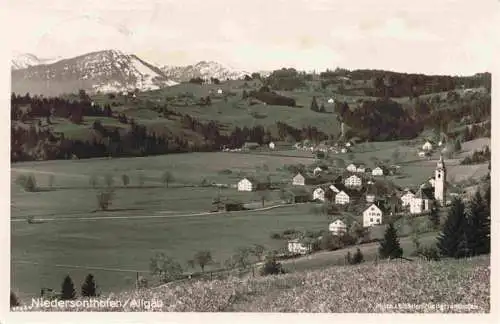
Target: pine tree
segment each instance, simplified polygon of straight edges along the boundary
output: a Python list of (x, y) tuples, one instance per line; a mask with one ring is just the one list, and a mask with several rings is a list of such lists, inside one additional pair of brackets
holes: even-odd
[(67, 275), (64, 280), (62, 285), (61, 296), (61, 300), (68, 300), (75, 299), (76, 295), (76, 293), (73, 282), (70, 276), (68, 275)]
[(403, 255), (403, 251), (400, 245), (396, 230), (393, 223), (390, 223), (386, 230), (384, 235), (384, 239), (380, 243), (379, 254), (382, 259), (388, 258), (392, 259), (401, 257)]
[(313, 111), (319, 111), (319, 109), (316, 98), (317, 97), (313, 96), (310, 108)]
[(475, 194), (470, 204), (468, 219), (467, 235), (468, 243), (472, 255), (478, 255), (490, 253), (490, 226), (487, 211), (486, 202), (478, 189)]
[(456, 197), (452, 202), (447, 218), (442, 231), (438, 237), (437, 247), (442, 255), (447, 257), (460, 258), (466, 256), (468, 253), (466, 234), (467, 220), (465, 212), (465, 206), (462, 200)]
[(97, 286), (93, 275), (92, 274), (88, 274), (81, 288), (81, 296), (86, 297), (95, 297), (97, 294)]

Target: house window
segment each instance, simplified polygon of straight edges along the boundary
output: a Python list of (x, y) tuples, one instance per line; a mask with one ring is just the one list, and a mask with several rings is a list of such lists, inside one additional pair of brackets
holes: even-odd
[(373, 218), (370, 218), (370, 222), (373, 223)]
[(439, 180), (441, 178), (441, 174), (438, 174), (437, 177)]

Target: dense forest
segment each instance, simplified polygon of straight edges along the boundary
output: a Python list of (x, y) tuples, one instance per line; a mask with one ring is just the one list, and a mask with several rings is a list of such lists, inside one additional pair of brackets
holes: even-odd
[[(273, 128), (278, 130), (278, 136), (272, 136), (270, 130), (258, 125), (252, 128), (244, 127), (236, 127), (229, 132), (222, 133), (220, 124), (214, 121), (202, 122), (187, 114), (181, 114), (162, 109), (165, 116), (174, 115), (179, 117), (178, 121), (182, 128), (193, 132), (199, 135), (200, 141), (193, 141), (179, 133), (167, 132), (160, 134), (150, 130), (121, 113), (117, 114), (113, 113), (110, 106), (101, 107), (88, 100), (84, 95), (80, 95), (80, 100), (72, 101), (59, 98), (50, 98), (32, 97), (28, 94), (24, 96), (12, 94), (11, 99), (12, 111), (11, 115), (13, 123), (11, 130), (11, 161), (18, 161), (103, 157), (142, 156), (160, 154), (219, 150), (223, 147), (240, 147), (246, 142), (256, 142), (262, 145), (273, 140), (286, 140), (299, 141), (307, 139), (317, 142), (328, 138), (328, 135), (311, 126), (298, 129), (284, 123), (276, 123)], [(65, 134), (52, 132), (47, 126), (51, 124), (51, 118), (56, 117), (67, 118), (71, 123), (78, 124), (83, 123), (85, 116), (101, 116), (116, 118), (120, 123), (127, 124), (128, 128), (104, 127), (98, 119), (91, 126), (94, 135), (91, 140), (85, 141), (65, 138)]]

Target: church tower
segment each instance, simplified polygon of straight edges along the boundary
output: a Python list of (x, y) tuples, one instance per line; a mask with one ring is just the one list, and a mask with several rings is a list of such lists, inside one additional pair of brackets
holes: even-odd
[(440, 156), (435, 173), (434, 196), (439, 205), (444, 206), (446, 202), (445, 198), (446, 196), (446, 169), (442, 156)]

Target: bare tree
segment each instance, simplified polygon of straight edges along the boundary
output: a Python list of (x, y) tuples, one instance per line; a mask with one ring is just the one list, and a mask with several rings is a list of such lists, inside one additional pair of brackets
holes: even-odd
[(112, 191), (103, 191), (97, 194), (97, 201), (99, 209), (104, 211), (108, 210), (108, 209), (111, 204), (114, 197), (114, 192)]
[(122, 182), (125, 187), (128, 186), (128, 185), (130, 181), (129, 177), (127, 176), (129, 175), (123, 174), (121, 178), (122, 178)]
[(196, 253), (194, 257), (194, 261), (199, 265), (202, 271), (203, 272), (204, 272), (205, 266), (213, 262), (212, 256), (210, 251), (200, 251)]
[(155, 254), (155, 256), (150, 259), (150, 270), (151, 274), (157, 276), (161, 282), (166, 283), (180, 278), (182, 274), (182, 269), (181, 265), (172, 258), (167, 256), (164, 253), (160, 252)]
[(267, 190), (262, 190), (258, 192), (258, 195), (261, 202), (263, 208), (265, 206), (265, 202), (269, 200), (270, 200), (270, 192)]
[(98, 179), (96, 175), (91, 175), (89, 178), (89, 183), (91, 187), (95, 189), (98, 185)]
[(175, 180), (173, 175), (170, 171), (166, 171), (162, 174), (161, 178), (161, 182), (168, 188), (169, 187), (169, 183), (174, 181)]

